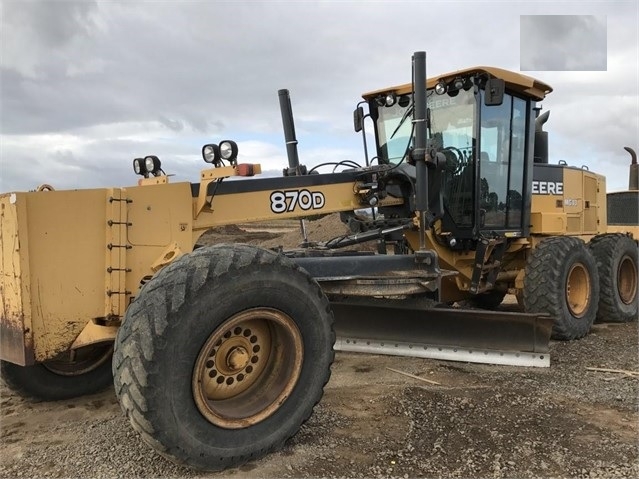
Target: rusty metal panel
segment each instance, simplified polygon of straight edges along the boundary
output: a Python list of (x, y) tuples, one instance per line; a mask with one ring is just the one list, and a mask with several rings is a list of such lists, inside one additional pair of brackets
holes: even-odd
[(34, 359), (33, 348), (33, 334), (31, 326), (31, 319), (28, 250), (28, 239), (26, 219), (27, 210), (25, 197), (24, 193), (8, 193), (0, 196), (0, 304), (2, 308), (0, 312), (0, 358), (21, 365), (32, 364)]
[(21, 256), (28, 261), (29, 275), (28, 284), (35, 361), (45, 361), (68, 349), (90, 319), (104, 317), (105, 289), (105, 239), (107, 223), (106, 208), (107, 195), (104, 189), (88, 190), (31, 192), (19, 196), (26, 204), (26, 230), (28, 234), (28, 248), (21, 248)]

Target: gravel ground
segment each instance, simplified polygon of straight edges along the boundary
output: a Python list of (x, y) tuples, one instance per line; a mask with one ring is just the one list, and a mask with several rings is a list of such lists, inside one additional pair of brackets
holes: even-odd
[[(626, 375), (585, 370), (592, 367), (639, 371), (638, 322), (618, 325), (596, 325), (590, 335), (580, 341), (551, 343), (551, 368), (518, 368), (338, 352), (324, 397), (310, 419), (282, 450), (264, 458), (224, 472), (204, 474), (174, 465), (142, 442), (123, 416), (112, 389), (93, 396), (58, 402), (38, 402), (15, 395), (0, 381), (0, 478), (30, 477), (90, 477), (94, 478), (205, 477), (279, 478), (284, 477), (354, 477), (377, 478), (448, 477), (509, 478), (547, 477), (566, 478), (639, 478), (639, 378)], [(204, 243), (233, 242), (296, 246), (300, 239), (299, 231), (250, 233), (236, 227), (224, 227), (208, 233), (202, 238)], [(344, 226), (333, 216), (309, 224), (313, 240), (326, 239), (344, 233)], [(433, 385), (392, 372), (388, 367), (440, 382)]]
[[(597, 325), (588, 337), (575, 342), (556, 342), (551, 345), (552, 366), (548, 369), (493, 366), (408, 358), (338, 353), (324, 398), (307, 424), (290, 440), (282, 451), (232, 470), (204, 475), (175, 465), (156, 454), (132, 431), (120, 410), (112, 390), (80, 399), (47, 403), (20, 398), (1, 385), (0, 477), (93, 477), (97, 478), (170, 477), (454, 477), (569, 477), (592, 478), (639, 477), (638, 431), (638, 407), (639, 379), (618, 374), (587, 371), (586, 366), (638, 371), (637, 323), (618, 325)], [(435, 386), (391, 372), (389, 367), (438, 381), (442, 385)]]

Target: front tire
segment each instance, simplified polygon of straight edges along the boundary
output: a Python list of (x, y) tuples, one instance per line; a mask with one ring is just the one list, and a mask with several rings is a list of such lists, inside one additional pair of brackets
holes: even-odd
[(523, 299), (525, 312), (546, 313), (554, 319), (552, 335), (553, 339), (571, 340), (581, 338), (589, 332), (596, 317), (599, 300), (599, 280), (595, 260), (583, 241), (578, 238), (566, 236), (543, 239), (531, 253), (527, 261), (524, 278)]
[(162, 270), (144, 286), (129, 308), (116, 340), (113, 367), (117, 395), (124, 411), (144, 440), (169, 459), (203, 470), (219, 470), (239, 465), (277, 449), (299, 429), (323, 394), (323, 388), (329, 378), (335, 337), (332, 329), (333, 317), (328, 301), (317, 283), (303, 270), (286, 258), (266, 250), (242, 245), (218, 245), (202, 248), (177, 260)]
[(105, 389), (113, 384), (113, 379), (111, 367), (111, 359), (113, 348), (112, 343), (84, 347), (69, 351), (56, 359), (26, 367), (3, 361), (0, 363), (2, 378), (11, 389), (21, 395), (48, 401), (69, 399), (95, 393)]
[(601, 291), (597, 316), (597, 321), (608, 322), (627, 322), (637, 319), (639, 299), (638, 288), (638, 251), (637, 244), (628, 236), (621, 234), (607, 234), (594, 237), (588, 245), (596, 261), (601, 285)]

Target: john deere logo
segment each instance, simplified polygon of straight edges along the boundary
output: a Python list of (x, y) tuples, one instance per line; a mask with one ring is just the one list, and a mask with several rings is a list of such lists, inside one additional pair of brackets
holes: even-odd
[(540, 195), (563, 195), (563, 182), (543, 181), (532, 181), (532, 193)]

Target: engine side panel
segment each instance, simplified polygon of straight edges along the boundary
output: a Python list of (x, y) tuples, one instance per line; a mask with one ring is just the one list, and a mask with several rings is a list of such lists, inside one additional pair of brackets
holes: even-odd
[(606, 231), (606, 212), (605, 177), (583, 169), (561, 165), (535, 164), (533, 171), (531, 220), (531, 233), (541, 235), (595, 235)]

